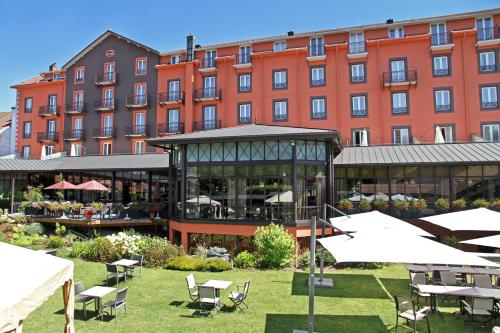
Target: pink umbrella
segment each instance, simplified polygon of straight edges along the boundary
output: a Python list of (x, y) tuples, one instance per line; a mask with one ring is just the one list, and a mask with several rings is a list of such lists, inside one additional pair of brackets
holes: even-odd
[(64, 180), (59, 182), (45, 188), (45, 189), (50, 190), (67, 190), (74, 189), (78, 188), (75, 185)]
[(91, 181), (80, 184), (76, 186), (76, 189), (84, 190), (97, 191), (109, 191), (109, 189), (105, 186), (98, 182), (94, 180), (91, 180)]

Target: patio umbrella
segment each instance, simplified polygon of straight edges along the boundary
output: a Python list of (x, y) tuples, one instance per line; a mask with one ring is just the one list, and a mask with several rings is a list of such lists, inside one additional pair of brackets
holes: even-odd
[(484, 237), (468, 240), (462, 241), (460, 243), (476, 245), (490, 247), (496, 248), (500, 248), (500, 235), (496, 235), (492, 236)]
[(500, 213), (494, 211), (486, 208), (476, 208), (478, 209), (473, 209), (443, 214), (420, 218), (420, 219), (453, 231), (481, 231), (500, 232)]
[(94, 180), (92, 180), (78, 185), (76, 185), (76, 189), (94, 191), (109, 191), (109, 189), (105, 186), (98, 182)]
[(77, 187), (73, 184), (64, 180), (54, 184), (44, 188), (47, 190), (65, 190), (76, 189)]
[(362, 194), (357, 194), (347, 199), (352, 202), (358, 202), (362, 200), (366, 200), (371, 201), (369, 196), (366, 196)]
[(293, 202), (293, 192), (291, 191), (288, 191), (280, 193), (274, 195), (264, 201), (267, 203), (276, 204), (280, 202), (286, 202), (288, 203)]
[(435, 131), (435, 138), (434, 143), (437, 144), (442, 144), (446, 142), (441, 131), (439, 126), (436, 126)]
[(76, 156), (76, 144), (71, 144), (70, 156)]
[(218, 201), (214, 200), (209, 197), (205, 195), (200, 195), (202, 196), (197, 197), (187, 200), (188, 203), (197, 203), (203, 205), (208, 205), (219, 206), (222, 204)]
[(360, 146), (364, 146), (364, 147), (368, 146), (368, 134), (366, 129), (364, 129), (363, 131), (362, 129), (361, 135), (361, 139)]
[(383, 193), (376, 193), (376, 194), (368, 196), (367, 195), (367, 200), (371, 202), (377, 199), (379, 199), (383, 201), (389, 201), (389, 196)]
[(402, 194), (394, 194), (396, 195), (392, 195), (391, 198), (392, 201), (399, 200), (407, 200), (409, 201), (417, 199), (415, 198), (410, 196), (406, 196)]
[(46, 146), (44, 145), (43, 144), (41, 148), (41, 152), (40, 159), (42, 160), (46, 158)]

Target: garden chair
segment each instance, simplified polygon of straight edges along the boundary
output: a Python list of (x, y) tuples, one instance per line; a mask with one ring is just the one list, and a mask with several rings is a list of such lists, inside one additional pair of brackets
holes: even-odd
[[(454, 272), (448, 271), (440, 271), (440, 282), (436, 282), (436, 284), (440, 285), (449, 286), (457, 286), (460, 284), (458, 284), (456, 276)], [(450, 300), (449, 296), (444, 296), (441, 301), (445, 301), (449, 302)]]
[(143, 258), (143, 256), (141, 255), (132, 255), (131, 260), (139, 261), (138, 262), (138, 263), (131, 266), (126, 269), (127, 271), (131, 271), (133, 277), (134, 276), (135, 278), (135, 269), (139, 268), (140, 270), (140, 276), (142, 277)]
[(119, 282), (119, 279), (123, 277), (126, 283), (126, 272), (123, 272), (119, 271), (119, 269), (117, 265), (110, 264), (106, 264), (107, 274), (107, 284), (109, 284), (110, 277), (111, 278), (115, 278), (116, 280), (116, 284), (120, 283)]
[[(212, 287), (202, 286), (198, 286), (199, 303), (200, 305), (201, 313), (205, 313), (212, 316), (212, 310), (219, 311), (220, 309), (220, 297), (217, 298), (216, 289)], [(210, 307), (210, 310), (207, 310), (207, 306)]]
[(248, 310), (248, 305), (244, 302), (247, 297), (250, 284), (250, 280), (247, 280), (244, 284), (243, 288), (241, 289), (240, 290), (241, 286), (237, 286), (237, 291), (232, 291), (229, 296), (229, 299), (233, 302), (234, 306), (238, 308), (240, 312), (244, 313), (244, 308)]
[(427, 329), (429, 333), (431, 332), (428, 317), (430, 310), (427, 306), (417, 311), (415, 304), (410, 298), (402, 296), (394, 296), (396, 304), (396, 321), (395, 332), (397, 332), (398, 325), (400, 317), (406, 319), (408, 326), (410, 321), (413, 323), (413, 332), (417, 332), (416, 330), (417, 322), (426, 319), (427, 325)]
[(193, 302), (197, 302), (199, 299), (198, 289), (195, 280), (194, 276), (192, 273), (188, 275), (187, 274), (186, 279), (188, 290), (189, 296)]
[(97, 311), (97, 307), (96, 298), (95, 298), (91, 296), (80, 296), (80, 294), (84, 291), (84, 287), (83, 282), (82, 283), (81, 281), (74, 284), (75, 303), (82, 303), (83, 305), (84, 318), (86, 318), (86, 305), (92, 302), (94, 303), (94, 311)]
[(483, 288), (493, 288), (491, 277), (488, 275), (480, 274), (476, 274), (474, 275), (473, 276), (474, 284), (476, 287)]
[[(115, 311), (116, 322), (118, 322), (118, 308), (119, 310), (122, 306), (123, 307), (125, 312), (125, 317), (127, 313), (127, 306), (126, 299), (128, 288), (128, 287), (124, 288), (124, 289), (117, 291), (115, 299), (107, 302), (103, 305), (103, 309), (110, 308), (110, 314), (113, 315), (113, 308)], [(101, 319), (102, 321), (102, 316)]]
[[(472, 306), (468, 304), (465, 300), (461, 300), (461, 313), (468, 315), (468, 319), (464, 320), (464, 324), (470, 322), (480, 322), (484, 324), (490, 322), (494, 319), (494, 312), (495, 298), (487, 298), (473, 297), (472, 302)], [(483, 321), (477, 320), (478, 317), (486, 318)]]
[(410, 272), (410, 294), (411, 298), (414, 294), (415, 295), (417, 299), (417, 306), (420, 307), (420, 303), (419, 301), (421, 297), (424, 298), (430, 299), (431, 295), (427, 293), (421, 293), (418, 288), (417, 285), (423, 285), (427, 284), (427, 281), (425, 273), (419, 272)]

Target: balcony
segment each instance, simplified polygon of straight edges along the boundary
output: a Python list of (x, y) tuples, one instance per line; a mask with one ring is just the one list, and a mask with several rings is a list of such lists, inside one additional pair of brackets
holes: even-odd
[(96, 74), (95, 77), (95, 84), (99, 86), (109, 86), (117, 84), (118, 81), (116, 72), (103, 72), (105, 73)]
[(199, 102), (199, 101), (220, 100), (222, 95), (222, 89), (217, 89), (217, 87), (208, 87), (210, 88), (206, 88), (198, 89), (194, 90), (194, 101)]
[(131, 109), (144, 108), (149, 106), (149, 95), (143, 94), (145, 95), (133, 95), (127, 96), (126, 101), (126, 107)]
[(74, 103), (69, 103), (65, 105), (65, 111), (64, 109), (65, 114), (81, 114), (85, 112), (87, 107), (86, 103), (82, 102), (76, 102)]
[(99, 128), (94, 130), (93, 134), (93, 138), (96, 139), (106, 139), (115, 138), (116, 136), (116, 128), (114, 127), (102, 127), (104, 128)]
[(207, 58), (201, 59), (201, 65), (199, 69), (200, 72), (204, 72), (205, 73), (210, 72), (214, 72), (217, 70), (216, 67), (216, 62), (215, 57), (209, 57), (211, 58)]
[(324, 48), (324, 44), (315, 44), (309, 46), (309, 52), (307, 57), (306, 58), (308, 62), (323, 61), (326, 59), (325, 49)]
[(500, 25), (490, 27), (482, 28), (477, 29), (477, 41), (476, 46), (489, 46), (496, 45), (500, 44)]
[(200, 131), (211, 130), (221, 128), (221, 120), (217, 119), (209, 119), (211, 120), (206, 120), (193, 122), (193, 131)]
[(116, 104), (117, 106), (116, 99), (114, 98), (102, 98), (104, 99), (96, 100), (94, 103), (94, 110), (97, 111), (112, 111), (116, 110)]
[(236, 68), (250, 68), (252, 67), (251, 58), (251, 54), (247, 53), (243, 53), (241, 54), (235, 55), (235, 64), (233, 64), (233, 67)]
[(385, 87), (392, 86), (417, 85), (417, 74), (416, 70), (403, 70), (399, 71), (385, 72), (383, 74), (383, 83)]
[(130, 126), (125, 128), (125, 136), (130, 137), (144, 137), (149, 136), (149, 125), (133, 125), (135, 126)]
[(157, 135), (160, 136), (167, 134), (179, 134), (184, 133), (184, 123), (178, 122), (170, 122), (168, 123), (163, 123), (158, 125), (157, 130)]
[(170, 92), (166, 92), (160, 93), (158, 95), (158, 103), (161, 105), (179, 104), (183, 104), (184, 102), (185, 95), (183, 91), (168, 91)]
[(42, 143), (51, 143), (58, 142), (59, 140), (59, 133), (54, 131), (51, 131), (47, 132), (38, 132), (37, 135), (37, 142)]
[(64, 140), (67, 141), (81, 141), (86, 139), (86, 131), (81, 129), (74, 129), (76, 130), (65, 131), (64, 134)]
[(450, 32), (444, 32), (440, 33), (432, 33), (431, 36), (431, 43), (430, 50), (433, 51), (451, 50), (454, 46), (453, 42), (452, 41), (452, 33)]
[(47, 106), (40, 106), (39, 109), (39, 116), (43, 117), (58, 116), (60, 112), (60, 106), (56, 105), (49, 105)]
[(349, 46), (348, 57), (350, 59), (362, 58), (367, 56), (366, 46), (365, 41), (356, 41), (354, 42), (349, 42)]

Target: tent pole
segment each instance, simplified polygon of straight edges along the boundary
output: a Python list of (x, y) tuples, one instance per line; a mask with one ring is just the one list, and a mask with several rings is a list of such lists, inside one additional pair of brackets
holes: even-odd
[[(320, 266), (320, 274), (319, 281), (320, 285), (323, 281), (324, 267), (324, 247), (321, 247)], [(326, 221), (327, 219), (327, 207), (325, 203), (323, 206), (323, 220)], [(325, 229), (325, 223), (322, 223), (321, 238), (324, 238), (326, 230)]]
[(311, 217), (311, 226), (310, 249), (310, 263), (309, 286), (309, 309), (308, 332), (313, 333), (314, 327), (314, 301), (315, 279), (315, 260), (316, 238), (316, 216)]
[(15, 197), (14, 199), (15, 193), (15, 177), (16, 177), (13, 173), (11, 180), (11, 198), (10, 213), (13, 214), (14, 212), (14, 203)]

